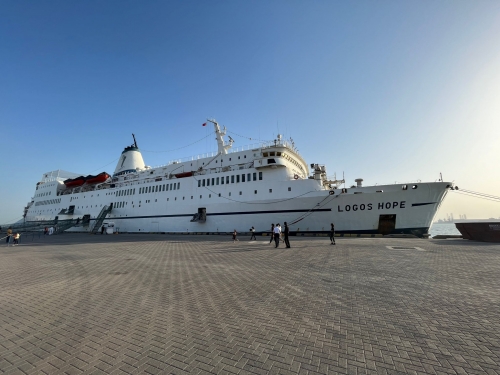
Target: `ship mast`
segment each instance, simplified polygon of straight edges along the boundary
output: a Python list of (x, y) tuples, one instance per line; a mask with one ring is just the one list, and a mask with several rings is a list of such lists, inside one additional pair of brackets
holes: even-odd
[(233, 143), (234, 143), (234, 141), (229, 135), (229, 141), (227, 145), (223, 137), (225, 136), (227, 131), (225, 126), (223, 130), (221, 130), (219, 124), (214, 120), (216, 119), (208, 119), (206, 120), (214, 124), (215, 134), (216, 132), (216, 138), (218, 146), (218, 153), (221, 154), (225, 154), (229, 153), (227, 151), (231, 148)]

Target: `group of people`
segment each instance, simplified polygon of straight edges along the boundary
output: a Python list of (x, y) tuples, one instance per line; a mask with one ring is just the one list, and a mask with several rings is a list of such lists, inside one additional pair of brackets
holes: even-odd
[(11, 239), (13, 239), (13, 245), (19, 245), (19, 243), (20, 233), (18, 232), (14, 234), (13, 233), (12, 229), (9, 227), (7, 230), (6, 235), (7, 233), (6, 240), (7, 247), (10, 243)]
[[(288, 222), (284, 222), (284, 229), (282, 230), (281, 226), (278, 222), (275, 226), (274, 222), (271, 227), (271, 237), (269, 243), (275, 242), (276, 249), (279, 245), (280, 241), (285, 243), (286, 248), (290, 248), (289, 235), (289, 227), (287, 223)], [(336, 245), (335, 240), (335, 228), (332, 222), (329, 234), (331, 245)], [(256, 240), (255, 232), (255, 228), (252, 226), (250, 230), (251, 235), (250, 241)], [(234, 228), (233, 235), (233, 242), (238, 241), (237, 236), (238, 232)]]

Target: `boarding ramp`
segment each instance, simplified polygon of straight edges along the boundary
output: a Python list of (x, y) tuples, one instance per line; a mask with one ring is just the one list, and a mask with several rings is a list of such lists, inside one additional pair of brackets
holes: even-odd
[(112, 202), (109, 206), (107, 205), (104, 206), (99, 214), (95, 220), (96, 220), (93, 227), (91, 231), (91, 234), (96, 234), (99, 229), (102, 225), (107, 215), (111, 212), (113, 206)]

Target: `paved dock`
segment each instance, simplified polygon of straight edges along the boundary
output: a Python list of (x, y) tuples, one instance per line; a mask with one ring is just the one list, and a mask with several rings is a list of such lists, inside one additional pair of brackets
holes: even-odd
[(328, 238), (291, 238), (292, 249), (274, 248), (264, 236), (251, 243), (244, 237), (234, 244), (229, 236), (105, 235), (64, 234), (31, 240), (25, 237), (19, 247), (0, 246), (0, 374), (15, 374), (376, 374), (500, 374), (500, 244), (477, 243), (459, 239), (445, 240), (364, 238), (337, 239), (337, 246), (330, 246)]

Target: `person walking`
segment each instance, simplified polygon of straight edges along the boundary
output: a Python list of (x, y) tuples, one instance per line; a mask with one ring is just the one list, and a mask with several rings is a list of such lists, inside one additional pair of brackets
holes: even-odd
[(336, 245), (335, 240), (335, 232), (334, 225), (335, 224), (331, 223), (330, 236), (331, 245)]
[(16, 233), (14, 236), (14, 240), (13, 244), (15, 245), (19, 245), (19, 243), (20, 233)]
[(250, 230), (252, 234), (250, 240), (251, 242), (253, 238), (255, 240), (256, 240), (255, 231), (255, 229), (252, 225), (252, 228)]
[(284, 222), (285, 227), (284, 228), (284, 241), (287, 248), (290, 248), (289, 235), (289, 228), (287, 222)]
[(273, 241), (274, 237), (274, 232), (275, 226), (273, 222), (271, 229), (271, 236), (269, 244), (270, 243)]
[(103, 235), (105, 230), (105, 226), (103, 225), (102, 224), (101, 231), (101, 235)]
[(233, 234), (233, 244), (235, 241), (239, 241), (237, 238), (237, 233), (236, 229), (234, 229)]
[(274, 227), (274, 232), (275, 248), (277, 248), (279, 246), (281, 230), (279, 223)]
[(12, 234), (12, 230), (10, 226), (7, 230), (6, 235), (7, 233), (6, 240), (7, 246), (9, 246), (10, 241)]

